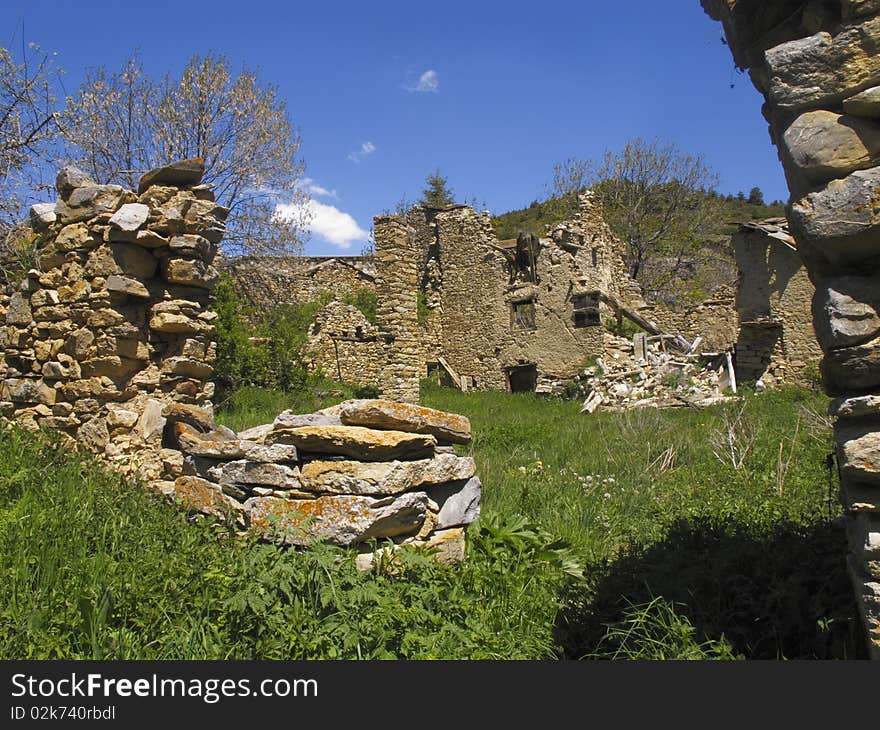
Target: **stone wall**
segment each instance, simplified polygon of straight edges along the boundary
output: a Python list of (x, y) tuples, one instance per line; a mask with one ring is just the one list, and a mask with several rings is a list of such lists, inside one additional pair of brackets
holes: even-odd
[(880, 379), (880, 225), (876, 213), (880, 203), (880, 3), (875, 0), (768, 3), (755, 0), (701, 0), (708, 14), (722, 22), (737, 65), (749, 69), (753, 82), (766, 99), (763, 111), (782, 162), (791, 194), (787, 215), (801, 257), (814, 284), (813, 325), (824, 355), (821, 368), (826, 392), (839, 398), (832, 404), (842, 496), (846, 511), (850, 570), (873, 658), (880, 658)]
[(319, 370), (327, 376), (342, 382), (360, 385), (378, 386), (381, 351), (378, 339), (378, 328), (367, 320), (364, 314), (355, 307), (333, 300), (318, 312), (308, 334), (308, 339), (303, 349), (303, 354), (312, 370)]
[(768, 387), (786, 382), (805, 385), (815, 382), (816, 366), (821, 357), (821, 351), (813, 330), (811, 302), (815, 289), (794, 246), (779, 238), (783, 234), (778, 224), (769, 229), (759, 224), (741, 226), (734, 238), (734, 248), (739, 274), (736, 303), (739, 323), (739, 333), (736, 345), (736, 371), (738, 380), (746, 382), (760, 381)]
[(87, 448), (123, 465), (133, 464), (148, 480), (173, 476), (181, 459), (163, 450), (162, 433), (167, 411), (190, 406), (211, 409), (215, 314), (207, 306), (218, 273), (211, 265), (223, 234), (227, 209), (215, 203), (210, 189), (199, 184), (203, 167), (199, 160), (187, 160), (145, 175), (137, 193), (112, 185), (98, 185), (74, 168), (64, 168), (57, 177), (58, 203), (34, 206), (31, 218), (37, 237), (38, 268), (31, 270), (5, 303), (5, 325), (0, 332), (5, 377), (0, 394), (2, 411), (27, 427), (47, 426), (56, 429)]

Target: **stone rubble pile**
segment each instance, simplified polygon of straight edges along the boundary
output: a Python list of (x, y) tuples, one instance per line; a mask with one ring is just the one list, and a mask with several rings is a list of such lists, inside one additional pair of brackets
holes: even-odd
[[(237, 433), (213, 423), (206, 411), (201, 419), (191, 418), (192, 410), (170, 416), (168, 438), (185, 455), (180, 478), (155, 484), (158, 488), (189, 508), (231, 520), (271, 540), (292, 545), (304, 545), (314, 540), (369, 549), (371, 541), (393, 540), (396, 544), (423, 545), (437, 549), (438, 559), (450, 561), (463, 559), (465, 527), (480, 514), (481, 484), (472, 458), (456, 456), (453, 444), (467, 444), (472, 436), (468, 418), (413, 405), (378, 399), (348, 401), (312, 414), (296, 415), (286, 410), (271, 423)], [(365, 553), (360, 563), (367, 565), (372, 555)]]
[[(728, 400), (731, 384), (726, 359), (723, 355), (708, 357), (664, 350), (661, 338), (642, 338), (641, 345), (616, 337), (605, 357), (596, 359), (596, 365), (586, 369), (580, 377), (580, 391), (585, 398), (582, 412), (593, 413), (597, 410), (620, 411), (635, 408), (703, 407)], [(636, 358), (636, 348), (641, 349)]]

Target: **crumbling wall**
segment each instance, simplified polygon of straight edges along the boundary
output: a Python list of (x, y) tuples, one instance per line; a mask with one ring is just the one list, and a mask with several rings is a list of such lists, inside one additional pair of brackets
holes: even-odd
[(795, 248), (769, 235), (757, 225), (742, 226), (734, 237), (734, 249), (739, 272), (736, 304), (739, 324), (739, 333), (736, 345), (736, 378), (744, 382), (761, 380), (764, 385), (771, 386), (785, 382), (805, 385), (815, 378), (816, 366), (822, 355), (813, 329), (811, 303), (815, 289)]
[(311, 369), (321, 371), (327, 376), (342, 382), (377, 387), (381, 353), (378, 341), (378, 328), (367, 320), (364, 314), (353, 306), (334, 300), (320, 310), (309, 330), (308, 339), (303, 349), (303, 354)]
[(837, 456), (850, 550), (849, 566), (873, 658), (880, 658), (880, 341), (880, 226), (875, 212), (880, 206), (880, 129), (876, 120), (880, 117), (880, 4), (873, 0), (840, 0), (839, 4), (807, 2), (760, 3), (755, 0), (702, 0), (707, 13), (722, 22), (737, 65), (749, 69), (752, 80), (766, 101), (763, 111), (781, 158), (791, 194), (787, 216), (800, 254), (814, 284), (813, 325), (824, 355), (821, 368), (825, 391), (836, 398), (830, 412), (836, 419)]
[(414, 230), (400, 216), (377, 216), (374, 221), (376, 271), (377, 323), (379, 328), (380, 362), (379, 386), (382, 394), (389, 399), (416, 404), (419, 399), (419, 383), (424, 374), (424, 356), (419, 337), (418, 318), (418, 294), (419, 278), (417, 249)]
[(123, 465), (130, 464), (149, 480), (178, 474), (181, 459), (161, 448), (166, 413), (181, 404), (211, 410), (215, 315), (207, 305), (218, 274), (212, 265), (228, 210), (216, 204), (210, 189), (199, 184), (203, 168), (200, 160), (186, 160), (155, 171), (143, 177), (137, 193), (112, 185), (98, 185), (74, 168), (64, 168), (57, 177), (58, 203), (34, 206), (32, 224), (37, 234), (38, 268), (30, 270), (6, 304), (5, 325), (0, 332), (6, 374), (0, 393), (2, 411), (27, 427), (47, 426), (60, 431), (81, 445)]
[(712, 293), (707, 299), (676, 310), (660, 305), (649, 306), (643, 313), (666, 333), (683, 336), (691, 343), (700, 337), (699, 352), (721, 352), (732, 349), (737, 339), (737, 323), (734, 292), (722, 287)]

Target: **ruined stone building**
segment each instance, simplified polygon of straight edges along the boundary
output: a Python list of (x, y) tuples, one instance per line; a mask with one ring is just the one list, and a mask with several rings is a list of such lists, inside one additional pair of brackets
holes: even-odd
[(739, 274), (736, 296), (736, 305), (739, 329), (736, 345), (736, 363), (737, 379), (744, 381), (761, 381), (769, 387), (783, 382), (802, 383), (814, 377), (821, 352), (813, 327), (811, 305), (814, 287), (798, 254), (796, 242), (789, 232), (786, 219), (773, 219), (768, 221), (743, 224), (734, 236), (734, 248)]

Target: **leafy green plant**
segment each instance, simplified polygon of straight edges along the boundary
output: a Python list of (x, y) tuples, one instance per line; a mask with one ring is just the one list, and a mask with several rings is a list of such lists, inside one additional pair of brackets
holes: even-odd
[(344, 294), (342, 301), (346, 304), (353, 306), (362, 312), (367, 320), (372, 324), (377, 324), (376, 313), (377, 299), (375, 289), (367, 287), (358, 287), (351, 291)]

